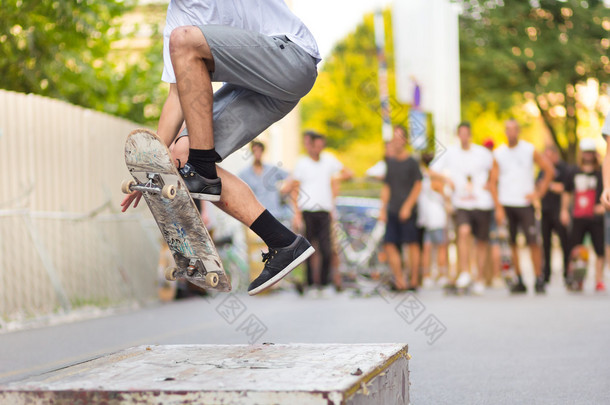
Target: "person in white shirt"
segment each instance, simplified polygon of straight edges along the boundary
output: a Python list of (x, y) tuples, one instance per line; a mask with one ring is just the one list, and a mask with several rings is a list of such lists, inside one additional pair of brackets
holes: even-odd
[[(512, 119), (505, 122), (505, 131), (509, 145), (502, 145), (493, 152), (499, 168), (498, 185), (498, 199), (501, 206), (497, 211), (502, 211), (508, 222), (513, 261), (518, 276), (518, 280), (510, 290), (515, 293), (523, 293), (527, 291), (521, 277), (519, 255), (516, 240), (519, 227), (524, 234), (531, 253), (531, 257), (536, 277), (535, 287), (536, 293), (545, 293), (544, 277), (542, 273), (542, 254), (538, 238), (538, 231), (536, 225), (533, 203), (544, 196), (554, 176), (554, 170), (553, 166), (544, 155), (536, 151), (532, 144), (519, 139), (520, 129), (519, 123)], [(536, 164), (544, 173), (543, 179), (536, 183), (534, 169)]]
[[(493, 155), (487, 148), (472, 143), (471, 129), (469, 122), (462, 122), (458, 127), (457, 132), (460, 144), (450, 147), (432, 166), (432, 170), (446, 177), (453, 187), (452, 201), (455, 211), (455, 223), (457, 230), (458, 262), (458, 276), (455, 282), (457, 288), (467, 288), (474, 280), (473, 293), (481, 295), (484, 291), (484, 268), (489, 243), (490, 229), (493, 213), (496, 189), (487, 187), (497, 176), (497, 167), (494, 163)], [(471, 276), (470, 265), (471, 239), (473, 235), (476, 241), (476, 260), (477, 270), (475, 278)]]
[[(236, 176), (215, 165), (220, 161), (249, 142), (273, 123), (284, 117), (312, 87), (317, 77), (317, 67), (320, 57), (315, 40), (307, 28), (290, 10), (283, 0), (171, 0), (168, 7), (164, 39), (164, 67), (162, 79), (170, 84), (169, 93), (159, 120), (158, 135), (169, 147), (185, 120), (187, 138), (174, 145), (174, 153), (179, 154), (188, 148), (188, 162), (179, 162), (179, 171), (193, 197), (217, 202), (219, 207), (252, 229), (269, 246), (269, 252), (263, 255), (265, 266), (261, 274), (249, 287), (249, 294), (254, 295), (273, 285), (313, 253), (314, 249), (304, 237), (295, 234), (279, 222), (256, 198), (248, 186)], [(139, 202), (142, 193), (134, 192), (122, 201), (123, 210)], [(212, 81), (225, 83), (215, 94), (212, 90)]]
[(450, 196), (445, 191), (446, 182), (437, 176), (430, 175), (429, 166), (435, 155), (431, 153), (424, 153), (421, 158), (422, 162), (422, 189), (417, 202), (418, 217), (417, 224), (424, 229), (423, 245), (421, 258), (422, 270), (422, 287), (428, 287), (434, 283), (431, 277), (432, 263), (432, 251), (436, 248), (437, 274), (436, 280), (443, 288), (448, 280), (448, 227), (449, 223), (448, 212), (450, 208)]
[[(319, 287), (327, 287), (331, 281), (332, 240), (331, 235), (331, 213), (334, 208), (334, 199), (332, 187), (333, 178), (342, 181), (351, 178), (352, 174), (332, 154), (322, 152), (326, 145), (326, 140), (324, 136), (312, 131), (307, 131), (304, 135), (304, 144), (307, 155), (299, 159), (293, 171), (293, 180), (291, 188), (293, 191), (292, 198), (294, 209), (293, 223), (296, 230), (304, 228), (306, 237), (310, 242), (317, 245), (317, 250), (321, 258), (321, 265), (319, 271)], [(307, 285), (312, 286), (317, 282), (314, 274), (313, 257), (307, 259)]]

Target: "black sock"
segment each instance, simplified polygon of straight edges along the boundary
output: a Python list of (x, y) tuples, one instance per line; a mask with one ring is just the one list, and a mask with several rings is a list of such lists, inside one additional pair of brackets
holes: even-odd
[(221, 160), (220, 157), (214, 148), (207, 150), (193, 149), (189, 149), (189, 154), (188, 163), (193, 166), (196, 172), (202, 176), (209, 179), (213, 179), (218, 178), (216, 168), (216, 162)]
[(280, 248), (288, 246), (294, 242), (296, 238), (296, 235), (282, 224), (266, 209), (252, 224), (249, 228), (255, 233), (271, 248)]

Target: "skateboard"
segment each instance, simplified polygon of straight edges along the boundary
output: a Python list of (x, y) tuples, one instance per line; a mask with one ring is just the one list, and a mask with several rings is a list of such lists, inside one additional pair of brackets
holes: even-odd
[(472, 294), (472, 287), (473, 283), (472, 282), (467, 285), (468, 286), (462, 287), (458, 287), (455, 282), (456, 281), (453, 281), (443, 286), (443, 290), (446, 295), (455, 295), (459, 296), (470, 295)]
[(506, 226), (499, 226), (497, 231), (498, 241), (500, 249), (500, 259), (501, 275), (510, 290), (516, 283), (516, 272), (513, 264), (512, 251), (509, 240), (509, 233)]
[(167, 147), (155, 133), (144, 129), (138, 129), (131, 132), (127, 138), (125, 146), (125, 159), (127, 167), (133, 179), (124, 181), (121, 188), (124, 193), (128, 194), (134, 191), (141, 191), (164, 238), (170, 249), (176, 265), (168, 267), (164, 273), (166, 279), (172, 281), (178, 278), (184, 278), (199, 287), (225, 292), (231, 291), (231, 285), (216, 249), (186, 186), (172, 161)]
[(571, 250), (570, 261), (568, 267), (567, 286), (570, 291), (583, 291), (583, 284), (587, 270), (589, 258), (589, 251), (587, 247), (583, 245), (577, 245)]

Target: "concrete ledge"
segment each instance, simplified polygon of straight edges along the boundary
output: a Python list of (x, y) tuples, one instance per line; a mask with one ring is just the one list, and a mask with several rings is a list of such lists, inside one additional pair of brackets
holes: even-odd
[(323, 405), (409, 404), (408, 346), (403, 344), (290, 344), (284, 345), (265, 344), (261, 345), (205, 345), (139, 346), (69, 367), (0, 387), (0, 404), (117, 404), (122, 403), (145, 404), (260, 404)]

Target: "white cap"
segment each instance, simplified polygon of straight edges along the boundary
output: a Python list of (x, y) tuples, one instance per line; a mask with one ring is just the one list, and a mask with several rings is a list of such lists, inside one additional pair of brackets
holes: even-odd
[(593, 152), (597, 151), (597, 146), (595, 140), (592, 138), (584, 138), (580, 140), (579, 147), (582, 152)]

